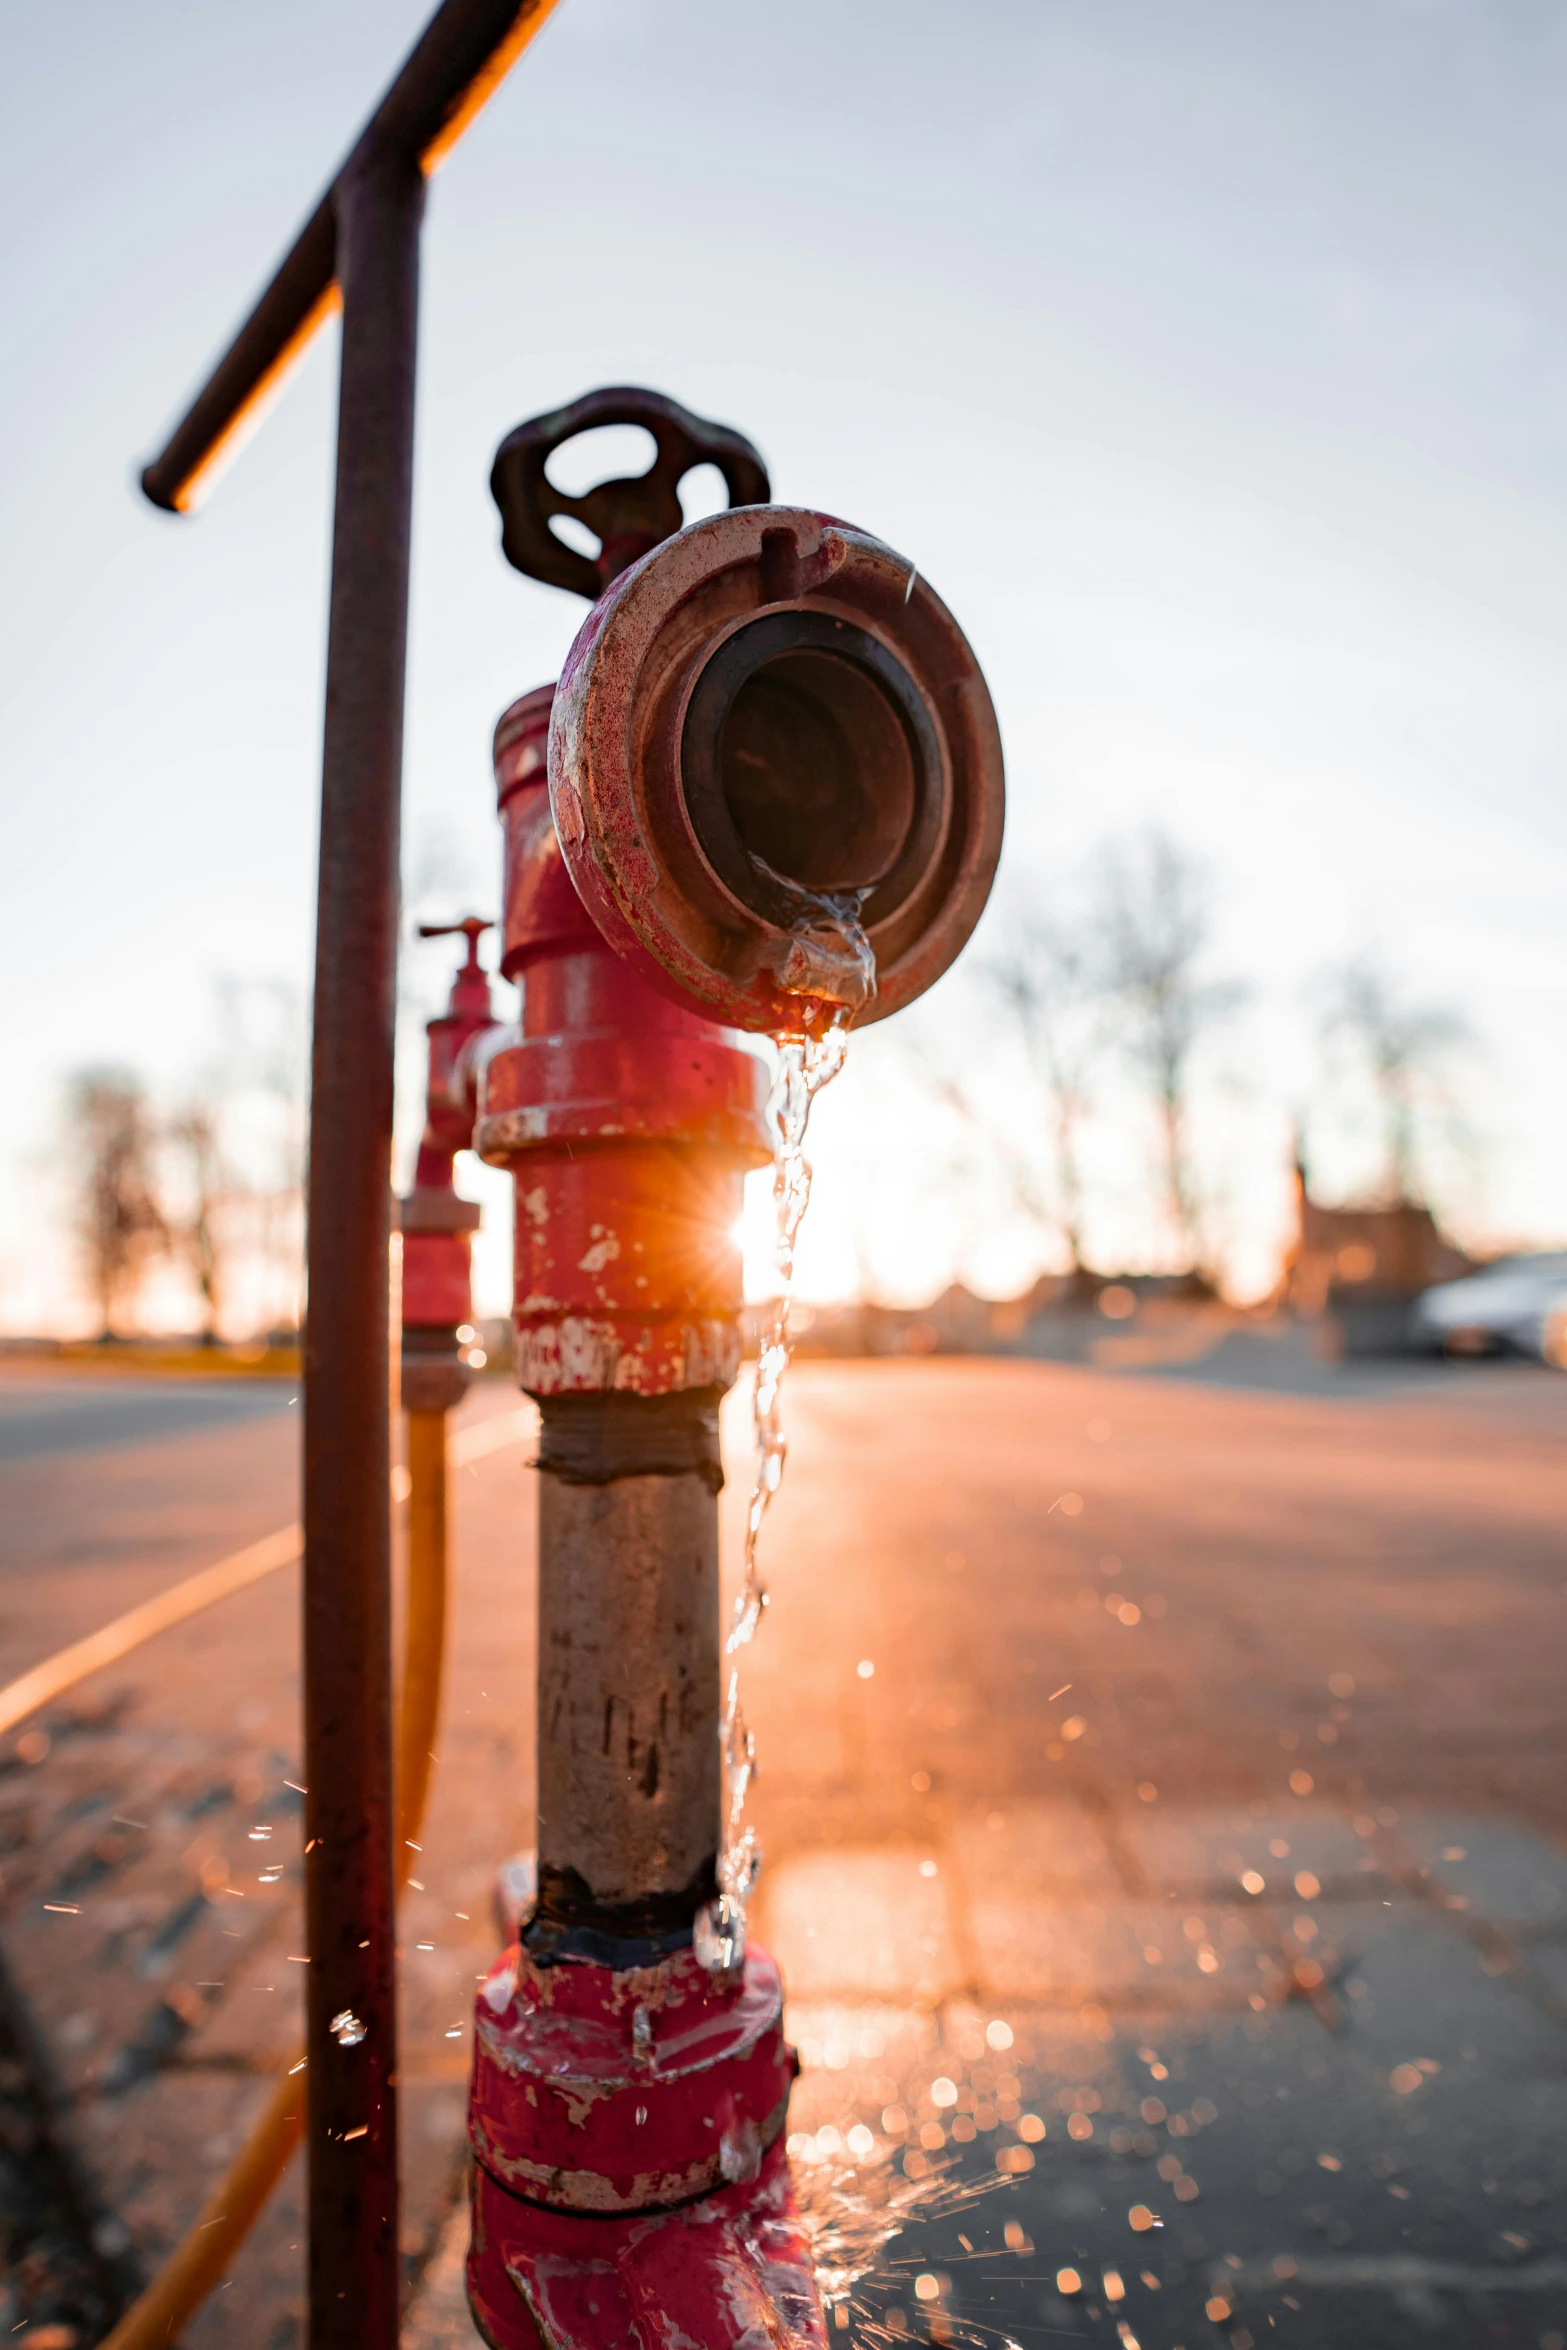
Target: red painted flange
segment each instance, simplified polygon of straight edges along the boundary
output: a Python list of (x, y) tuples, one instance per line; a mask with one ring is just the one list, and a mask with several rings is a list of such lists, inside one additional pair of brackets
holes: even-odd
[(476, 2325), (495, 2350), (765, 2350), (825, 2350), (825, 2330), (808, 2246), (798, 2218), (782, 2139), (797, 2058), (782, 2036), (782, 1988), (775, 1962), (753, 1945), (737, 1978), (712, 1977), (687, 1950), (650, 1967), (619, 1970), (568, 1959), (543, 1968), (515, 1945), (487, 1976), (478, 1997), (469, 2131), (474, 2160), (468, 2290)]
[(568, 1959), (540, 1968), (516, 1945), (493, 1968), (478, 1994), (469, 2135), (475, 2159), (503, 2186), (538, 2203), (566, 2211), (612, 2213), (668, 2207), (755, 2174), (761, 2157), (783, 2131), (796, 2058), (782, 2036), (782, 1987), (775, 1963), (753, 1947), (737, 1983), (722, 1989), (688, 1950), (646, 1968), (619, 1970)]
[(808, 2241), (796, 2209), (788, 2161), (781, 2144), (765, 2157), (755, 2180), (731, 2185), (671, 2211), (612, 2218), (571, 2216), (539, 2208), (508, 2193), (480, 2166), (472, 2172), (468, 2297), (475, 2324), (491, 2350), (774, 2350), (826, 2350), (827, 2337)]

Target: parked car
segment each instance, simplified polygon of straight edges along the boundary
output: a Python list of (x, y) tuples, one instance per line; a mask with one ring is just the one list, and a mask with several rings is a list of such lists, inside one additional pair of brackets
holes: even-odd
[(1475, 1273), (1425, 1290), (1415, 1303), (1412, 1320), (1417, 1343), (1451, 1354), (1519, 1353), (1567, 1368), (1567, 1250), (1505, 1257)]

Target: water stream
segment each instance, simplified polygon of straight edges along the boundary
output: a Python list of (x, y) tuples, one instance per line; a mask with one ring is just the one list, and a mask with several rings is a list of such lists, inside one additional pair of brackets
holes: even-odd
[(766, 1113), (773, 1144), (774, 1259), (781, 1286), (760, 1336), (752, 1406), (755, 1464), (744, 1537), (743, 1579), (725, 1645), (730, 1664), (720, 1731), (725, 1793), (724, 1832), (717, 1863), (717, 1897), (698, 1918), (696, 1944), (701, 1961), (716, 1972), (738, 1968), (745, 1956), (748, 1906), (761, 1865), (761, 1844), (744, 1815), (757, 1751), (741, 1702), (739, 1654), (755, 1636), (769, 1602), (758, 1559), (760, 1531), (782, 1478), (787, 1452), (781, 1409), (782, 1388), (793, 1350), (791, 1314), (798, 1237), (810, 1198), (811, 1171), (803, 1149), (813, 1101), (845, 1065), (851, 1019), (875, 994), (875, 956), (859, 919), (862, 896), (820, 897), (788, 884), (798, 910), (793, 951), (781, 984), (801, 996), (800, 1028), (777, 1037), (778, 1066)]

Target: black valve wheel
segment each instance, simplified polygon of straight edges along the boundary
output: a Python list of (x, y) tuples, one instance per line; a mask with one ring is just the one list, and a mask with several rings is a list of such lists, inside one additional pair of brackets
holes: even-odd
[[(694, 416), (672, 399), (643, 387), (610, 387), (587, 394), (571, 404), (518, 425), (498, 447), (490, 487), (502, 517), (502, 548), (509, 562), (522, 573), (594, 601), (620, 572), (684, 526), (678, 484), (695, 467), (712, 463), (723, 474), (731, 507), (766, 504), (770, 497), (769, 475), (757, 450), (739, 431)], [(655, 442), (655, 460), (643, 475), (604, 482), (582, 496), (566, 494), (547, 479), (546, 464), (556, 449), (587, 431), (615, 424), (646, 428)], [(578, 520), (600, 541), (596, 560), (569, 546), (550, 525), (557, 516)]]

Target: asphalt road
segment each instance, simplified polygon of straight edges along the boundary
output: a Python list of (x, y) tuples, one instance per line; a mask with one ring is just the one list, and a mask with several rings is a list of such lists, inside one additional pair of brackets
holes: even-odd
[(198, 1430), (230, 1427), (297, 1407), (298, 1395), (292, 1383), (224, 1377), (208, 1380), (117, 1377), (105, 1371), (75, 1378), (10, 1376), (0, 1379), (0, 1464), (50, 1458), (63, 1453), (102, 1452)]
[[(762, 1767), (755, 1808), (768, 1853), (757, 1925), (784, 1961), (806, 2069), (792, 2117), (798, 2172), (829, 2214), (882, 2177), (946, 2176), (946, 2198), (900, 2237), (855, 2301), (860, 2336), (1195, 2345), (1561, 2344), (1567, 2324), (1567, 1830), (1560, 1679), (1567, 1380), (1517, 1365), (1305, 1395), (1163, 1367), (941, 1362), (798, 1366), (789, 1391), (790, 1469), (764, 1538), (773, 1602), (746, 1672)], [(0, 2326), (91, 2316), (179, 2231), (242, 2131), (297, 2023), (295, 1576), (287, 1570), (138, 1654), (0, 1748), (0, 1854), (13, 2090), (48, 2060), (48, 2097), (22, 2115), (54, 2162), (27, 2225), (60, 2250), (53, 2307), (13, 2257)], [(250, 1416), (187, 1391), (114, 1401), (67, 1380), (0, 1386), (0, 1452), (26, 1422), (80, 1439), (0, 1465), (0, 1675), (9, 1676), (141, 1597), (295, 1515), (295, 1413), (274, 1393)], [(521, 1442), (458, 1478), (460, 1581), (446, 1728), (404, 1969), (410, 2268), (437, 2246), (458, 2177), (468, 1999), (493, 1941), (488, 1895), (495, 1860), (527, 1842), (531, 1812), (531, 1480)], [(298, 2182), (293, 2180), (189, 2342), (281, 2349), (298, 2338)], [(744, 1398), (731, 1399), (726, 1548), (735, 1557), (745, 1468)], [(451, 2239), (413, 2328), (421, 2344), (450, 2339)], [(467, 1411), (512, 1410), (513, 1397), (488, 1382)]]

